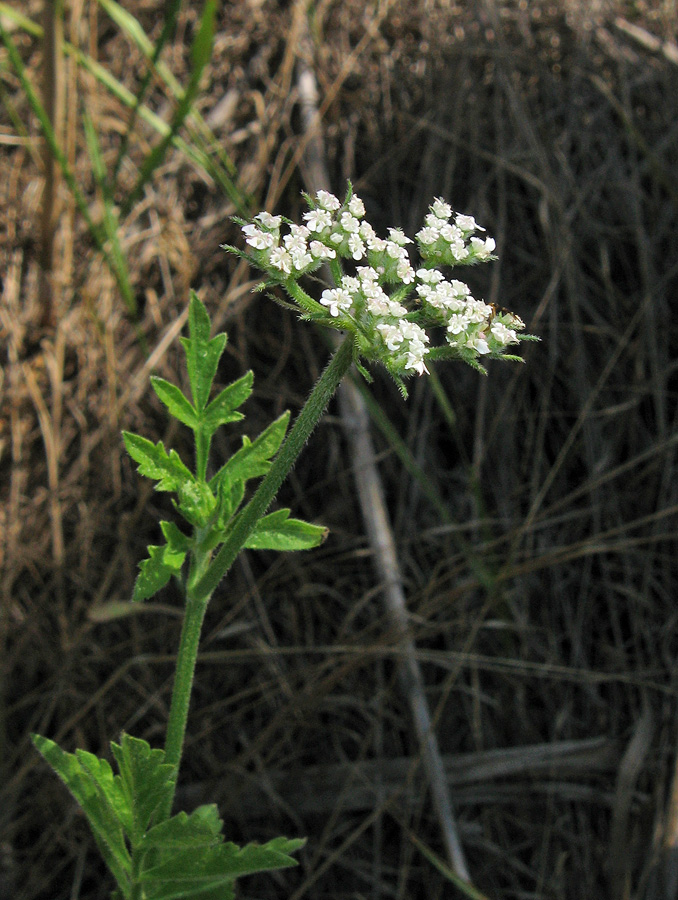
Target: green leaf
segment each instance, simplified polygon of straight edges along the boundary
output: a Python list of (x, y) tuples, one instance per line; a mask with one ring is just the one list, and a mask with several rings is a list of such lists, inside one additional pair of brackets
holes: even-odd
[(244, 417), (242, 413), (235, 411), (251, 395), (254, 374), (250, 371), (239, 379), (223, 389), (204, 411), (202, 422), (207, 431), (211, 434), (221, 425), (240, 420)]
[(136, 579), (132, 598), (132, 602), (140, 602), (153, 596), (157, 593), (168, 583), (172, 576), (179, 574), (186, 555), (186, 550), (176, 550), (168, 545), (158, 546), (151, 545), (148, 547), (149, 557), (138, 564), (140, 571)]
[(252, 478), (265, 475), (270, 467), (270, 459), (278, 450), (286, 434), (290, 413), (286, 411), (262, 432), (253, 443), (245, 435), (242, 440), (243, 445), (220, 469), (210, 482), (210, 487), (214, 490), (219, 490), (221, 480), (225, 479), (227, 483), (234, 484), (239, 481), (245, 483)]
[(228, 478), (221, 478), (218, 484), (218, 493), (217, 497), (218, 509), (217, 522), (218, 528), (223, 530), (242, 502), (245, 491), (245, 483), (242, 481), (237, 481), (231, 484)]
[(110, 743), (121, 774), (120, 779), (127, 807), (131, 810), (131, 820), (127, 832), (132, 846), (135, 850), (143, 841), (144, 835), (154, 813), (160, 804), (171, 794), (176, 774), (175, 767), (164, 762), (165, 754), (162, 749), (152, 749), (146, 741), (123, 734), (120, 745)]
[(227, 337), (225, 333), (219, 334), (210, 340), (211, 323), (206, 309), (195, 293), (191, 292), (189, 311), (189, 337), (180, 339), (186, 354), (189, 377), (195, 409), (200, 414), (205, 408), (220, 358), (226, 345)]
[(216, 804), (203, 805), (189, 815), (183, 812), (166, 821), (160, 823), (152, 828), (145, 834), (140, 846), (143, 850), (153, 847), (159, 847), (168, 850), (177, 850), (188, 849), (196, 847), (215, 846), (222, 843), (223, 837), (221, 833), (223, 824), (219, 816)]
[(251, 549), (288, 551), (310, 549), (319, 545), (326, 537), (329, 530), (325, 527), (311, 524), (301, 520), (289, 518), (290, 509), (280, 509), (260, 519), (247, 539), (244, 546)]
[(129, 821), (130, 811), (123, 812), (119, 781), (108, 774), (103, 766), (96, 766), (91, 759), (92, 755), (79, 751), (81, 757), (65, 752), (55, 742), (34, 733), (32, 739), (35, 746), (65, 784), (85, 813), (101, 853), (106, 863), (113, 874), (124, 897), (131, 897), (130, 881), (132, 868), (130, 856), (124, 840), (121, 816)]
[(141, 873), (140, 878), (146, 900), (176, 900), (187, 897), (205, 899), (219, 898), (223, 900), (233, 897), (233, 880), (242, 875), (292, 866), (298, 864), (289, 854), (299, 849), (305, 842), (301, 840), (289, 840), (285, 838), (277, 838), (264, 845), (252, 844), (240, 848), (230, 842), (219, 846), (193, 847), (182, 850), (172, 849), (158, 850), (152, 866)]
[(133, 433), (123, 432), (123, 437), (127, 451), (138, 465), (138, 471), (143, 475), (159, 481), (155, 489), (159, 491), (178, 491), (184, 484), (194, 482), (194, 477), (175, 451), (171, 449), (168, 455), (161, 440), (156, 445), (149, 440)]
[(197, 527), (202, 527), (207, 524), (217, 505), (217, 500), (207, 483), (194, 479), (183, 482), (177, 489), (179, 501), (175, 506), (189, 523)]
[(168, 545), (174, 553), (182, 552), (186, 553), (193, 547), (193, 540), (182, 532), (175, 523), (167, 521), (161, 521), (160, 526)]
[(189, 427), (194, 429), (198, 423), (198, 419), (195, 408), (185, 396), (179, 387), (157, 376), (151, 376), (150, 381), (156, 393), (159, 398), (167, 408), (171, 415)]

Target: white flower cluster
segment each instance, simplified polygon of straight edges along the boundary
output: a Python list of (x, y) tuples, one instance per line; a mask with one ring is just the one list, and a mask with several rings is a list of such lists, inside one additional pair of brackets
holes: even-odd
[(440, 198), (436, 198), (425, 219), (425, 225), (416, 235), (422, 257), (427, 260), (433, 260), (447, 265), (470, 264), (491, 259), (496, 245), (494, 239), (489, 237), (485, 239), (473, 236), (473, 232), (486, 230), (477, 225), (473, 216), (457, 214), (451, 223), (453, 212), (451, 206)]
[[(308, 315), (354, 333), (359, 356), (382, 361), (394, 375), (428, 372), (425, 359), (432, 349), (425, 327), (443, 326), (448, 347), (468, 359), (487, 354), (499, 355), (510, 344), (518, 342), (517, 331), (525, 327), (517, 316), (473, 298), (469, 287), (459, 280), (447, 280), (437, 266), (469, 265), (494, 258), (495, 240), (476, 236), (475, 231), (484, 231), (471, 216), (454, 214), (449, 204), (436, 198), (416, 239), (423, 265), (415, 271), (406, 246), (413, 243), (400, 229), (389, 228), (388, 238), (380, 238), (365, 217), (364, 201), (350, 191), (344, 203), (331, 193), (320, 190), (310, 202), (302, 225), (288, 223), (288, 233), (281, 235), (282, 217), (263, 212), (242, 228), (252, 258), (277, 281), (283, 284)], [(318, 306), (296, 283), (301, 276), (316, 269), (325, 261), (329, 264), (337, 286), (323, 290)], [(338, 261), (349, 260), (355, 274), (346, 274)], [(405, 305), (409, 295), (417, 297), (417, 305)]]

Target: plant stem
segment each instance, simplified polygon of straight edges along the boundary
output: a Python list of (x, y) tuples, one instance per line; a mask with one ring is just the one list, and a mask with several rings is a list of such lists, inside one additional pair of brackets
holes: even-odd
[[(353, 356), (353, 338), (349, 335), (337, 350), (319, 379), (269, 470), (252, 499), (239, 516), (228, 539), (205, 572), (204, 559), (196, 561), (195, 571), (203, 573), (196, 584), (187, 586), (186, 610), (180, 640), (165, 746), (165, 762), (175, 766), (178, 775), (182, 752), (201, 630), (209, 600), (216, 586), (229, 569), (251, 532), (274, 498), (351, 364)], [(174, 794), (174, 790), (164, 806), (160, 807), (156, 821), (163, 821), (170, 817)]]
[(202, 577), (189, 590), (189, 595), (196, 600), (202, 600), (211, 595), (234, 561), (259, 519), (263, 516), (293, 465), (307, 440), (319, 421), (328, 403), (352, 363), (353, 353), (353, 338), (350, 334), (344, 339), (320, 377), (266, 476), (251, 500), (239, 515), (229, 536)]
[[(176, 664), (175, 676), (165, 744), (165, 762), (175, 766), (177, 775), (180, 766), (193, 681), (200, 637), (202, 626), (210, 595), (201, 600), (187, 598), (186, 606)], [(174, 789), (164, 806), (160, 808), (156, 821), (160, 822), (170, 817), (174, 796)]]

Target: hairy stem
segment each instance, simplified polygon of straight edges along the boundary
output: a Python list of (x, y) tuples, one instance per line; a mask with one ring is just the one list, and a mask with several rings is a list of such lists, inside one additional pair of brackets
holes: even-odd
[[(231, 533), (217, 555), (196, 583), (187, 587), (187, 601), (178, 654), (165, 746), (165, 762), (172, 764), (179, 771), (201, 630), (208, 603), (215, 588), (231, 566), (259, 519), (263, 516), (321, 417), (328, 403), (351, 364), (353, 356), (352, 337), (348, 336), (335, 353), (314, 388), (268, 472), (252, 499), (239, 516)], [(157, 821), (162, 821), (170, 817), (173, 800), (173, 791), (158, 816)], [(199, 560), (194, 568), (202, 572), (204, 560)]]
[(353, 337), (348, 335), (339, 347), (319, 379), (267, 474), (252, 499), (239, 515), (229, 536), (202, 577), (189, 590), (189, 596), (198, 601), (210, 596), (230, 567), (259, 519), (263, 516), (292, 467), (307, 440), (319, 421), (328, 403), (352, 363), (353, 351)]

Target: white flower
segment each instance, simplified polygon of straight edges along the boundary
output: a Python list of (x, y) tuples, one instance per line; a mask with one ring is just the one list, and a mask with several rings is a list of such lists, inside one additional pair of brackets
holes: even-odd
[(491, 327), (491, 332), (496, 341), (502, 345), (505, 346), (511, 343), (517, 343), (518, 339), (514, 330), (510, 329), (500, 322), (494, 322)]
[(298, 272), (302, 272), (315, 261), (313, 257), (309, 252), (295, 252), (290, 254), (291, 256), (293, 268)]
[(333, 249), (328, 247), (320, 241), (315, 240), (310, 243), (309, 247), (311, 255), (316, 259), (332, 259), (336, 258), (336, 251)]
[(477, 259), (482, 260), (488, 259), (496, 247), (496, 243), (493, 238), (489, 237), (484, 240), (477, 237), (471, 237), (471, 245)]
[(397, 277), (405, 284), (410, 284), (414, 282), (415, 276), (415, 272), (409, 262), (409, 260), (406, 255), (398, 261), (396, 271)]
[(353, 216), (350, 212), (344, 211), (341, 215), (340, 220), (340, 224), (344, 231), (348, 233), (359, 233), (360, 224), (357, 218)]
[(299, 230), (288, 234), (283, 239), (283, 243), (286, 249), (291, 253), (302, 253), (306, 252), (307, 246), (306, 241), (307, 229), (304, 228), (303, 231), (297, 226)]
[(255, 216), (254, 219), (259, 222), (267, 229), (278, 229), (282, 220), (282, 216), (274, 216), (264, 210)]
[(416, 271), (416, 276), (423, 282), (427, 284), (437, 284), (443, 280), (443, 275), (438, 269), (429, 269), (421, 268)]
[(341, 203), (337, 197), (327, 191), (319, 190), (316, 195), (316, 199), (320, 207), (325, 210), (332, 211), (336, 211), (341, 207)]
[(403, 247), (413, 241), (410, 238), (406, 236), (401, 228), (389, 228), (389, 241)]
[(242, 230), (246, 237), (246, 243), (258, 250), (262, 250), (269, 249), (276, 244), (276, 239), (274, 235), (267, 232), (262, 232), (254, 223), (243, 226)]
[(435, 244), (439, 237), (440, 233), (438, 228), (427, 225), (418, 232), (416, 236), (421, 243), (427, 246)]
[(339, 314), (339, 311), (345, 311), (350, 309), (352, 305), (352, 297), (350, 293), (342, 288), (334, 288), (323, 291), (320, 301), (321, 304), (328, 307), (331, 315), (336, 318)]
[(357, 195), (353, 195), (350, 200), (348, 205), (348, 209), (351, 214), (359, 219), (365, 215), (365, 207), (363, 202)]
[(360, 289), (361, 285), (359, 279), (353, 276), (345, 275), (342, 278), (341, 285), (343, 289), (353, 294), (357, 293)]
[(350, 234), (348, 240), (348, 247), (352, 255), (352, 258), (357, 261), (362, 259), (365, 254), (365, 246), (362, 240), (358, 234)]
[(457, 335), (465, 332), (470, 323), (468, 316), (461, 314), (454, 314), (448, 319), (447, 330), (450, 335)]
[(369, 222), (365, 221), (360, 223), (359, 233), (365, 242), (369, 250), (379, 252), (383, 252), (386, 247), (386, 241), (378, 236)]
[(376, 327), (381, 334), (388, 349), (393, 352), (398, 349), (404, 338), (398, 326), (387, 323), (379, 323)]
[(448, 220), (452, 214), (452, 207), (441, 198), (435, 198), (433, 203), (430, 207), (430, 209), (437, 218)]
[(292, 257), (284, 248), (276, 247), (271, 250), (269, 257), (269, 264), (279, 270), (288, 275), (291, 274), (292, 266)]
[(320, 232), (328, 228), (332, 225), (332, 218), (330, 212), (319, 208), (303, 214), (303, 218), (307, 222), (307, 226), (310, 232)]
[(391, 307), (392, 302), (384, 291), (381, 291), (366, 298), (367, 302), (366, 304), (367, 308), (372, 315), (379, 316), (385, 316), (391, 314), (398, 314), (392, 312)]
[(470, 322), (477, 324), (481, 323), (488, 319), (492, 313), (492, 307), (482, 301), (476, 300), (473, 298), (468, 298), (466, 305), (466, 313), (468, 316)]
[(430, 374), (425, 364), (423, 353), (411, 350), (409, 350), (406, 355), (405, 368), (415, 371), (421, 376), (425, 373)]
[(408, 311), (403, 305), (389, 298), (388, 303), (388, 313), (393, 316), (398, 316), (398, 317), (406, 315)]
[(473, 216), (459, 214), (455, 216), (455, 223), (463, 232), (468, 232), (476, 230), (484, 231), (486, 230), (477, 224)]

